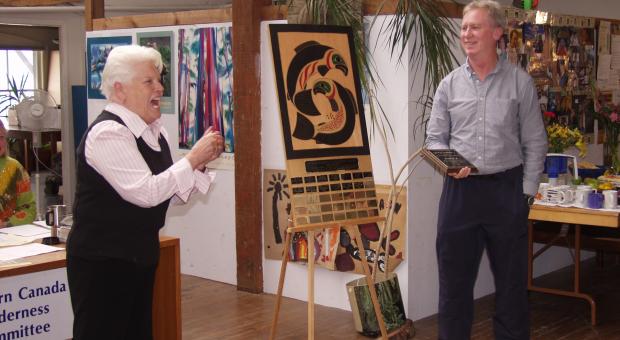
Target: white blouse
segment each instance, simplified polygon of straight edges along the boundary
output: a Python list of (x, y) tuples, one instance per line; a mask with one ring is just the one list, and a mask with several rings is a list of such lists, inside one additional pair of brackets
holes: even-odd
[(137, 148), (136, 138), (142, 137), (146, 144), (155, 151), (161, 151), (158, 140), (161, 133), (168, 143), (168, 134), (159, 119), (148, 125), (135, 113), (116, 103), (110, 103), (106, 105), (105, 110), (118, 115), (126, 125), (126, 127), (112, 120), (104, 121), (97, 124), (91, 129), (86, 140), (85, 151), (86, 162), (97, 171), (119, 194), (125, 200), (138, 206), (146, 208), (155, 206), (172, 197), (173, 203), (186, 202), (191, 194), (197, 190), (204, 194), (214, 180), (215, 173), (192, 170), (191, 165), (185, 157), (181, 158), (166, 170), (157, 175), (153, 174)]

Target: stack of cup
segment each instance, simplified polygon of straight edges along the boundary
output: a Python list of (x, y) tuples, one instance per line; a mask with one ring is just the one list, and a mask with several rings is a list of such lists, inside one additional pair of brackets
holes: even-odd
[(575, 205), (583, 208), (588, 207), (588, 197), (591, 192), (594, 192), (594, 190), (591, 186), (587, 185), (580, 185), (576, 187), (575, 194)]
[(604, 208), (607, 209), (616, 209), (618, 206), (618, 194), (617, 190), (605, 190), (603, 191), (604, 199)]

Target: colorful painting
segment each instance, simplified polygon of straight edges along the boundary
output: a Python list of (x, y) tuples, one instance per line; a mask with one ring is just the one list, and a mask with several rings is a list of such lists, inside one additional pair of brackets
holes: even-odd
[[(363, 246), (366, 251), (365, 255), (368, 263), (372, 267), (374, 262), (378, 261), (377, 267), (380, 272), (385, 273), (387, 269), (385, 265), (388, 254), (389, 254), (388, 264), (389, 268), (389, 272), (393, 272), (396, 268), (404, 259), (404, 254), (406, 242), (406, 230), (407, 226), (406, 209), (406, 189), (403, 188), (396, 201), (395, 211), (390, 236), (389, 251), (386, 251), (387, 243), (387, 235), (380, 236), (382, 224), (370, 223), (358, 225), (359, 231), (361, 235)], [(360, 249), (356, 243), (352, 242), (352, 237), (343, 227), (340, 231), (340, 246), (337, 253), (336, 262), (336, 270), (341, 271), (351, 271), (356, 273), (363, 274), (363, 272)], [(389, 208), (387, 202), (390, 187), (386, 185), (377, 185), (377, 196), (379, 200), (379, 215), (385, 217)], [(399, 186), (397, 190), (401, 189)]]
[(102, 79), (102, 73), (109, 53), (114, 47), (124, 45), (132, 45), (132, 36), (118, 36), (116, 37), (99, 37), (87, 38), (87, 88), (88, 98), (93, 99), (106, 99), (100, 91)]
[(199, 138), (210, 128), (220, 132), (225, 140), (225, 153), (234, 153), (233, 124), (233, 78), (231, 27), (227, 26), (190, 29), (178, 29), (178, 78), (179, 148), (184, 149), (190, 149)]
[(175, 66), (172, 50), (174, 45), (173, 40), (173, 31), (164, 31), (160, 32), (149, 32), (137, 33), (137, 41), (139, 45), (152, 47), (162, 54), (163, 68), (161, 78), (164, 89), (164, 93), (161, 99), (160, 108), (161, 113), (166, 114), (174, 114), (174, 99), (172, 95), (175, 80), (173, 67)]
[[(288, 225), (288, 219), (291, 209), (290, 192), (286, 171), (264, 169), (263, 192), (264, 249), (266, 258), (281, 260), (284, 249), (284, 242)], [(339, 228), (336, 224), (333, 228), (326, 228), (315, 232), (315, 261), (318, 265), (332, 270), (335, 269), (335, 259), (340, 237)], [(307, 262), (308, 258), (308, 233), (295, 233), (292, 237), (291, 246), (289, 250), (289, 260)]]
[[(284, 170), (275, 170), (265, 169), (263, 176), (263, 203), (264, 247), (265, 257), (269, 259), (281, 260), (284, 249), (284, 244), (291, 208), (291, 193), (288, 179)], [(358, 246), (351, 241), (351, 236), (336, 224), (332, 227), (318, 230), (315, 234), (315, 263), (330, 270), (351, 271), (363, 274)], [(395, 209), (395, 213), (389, 248), (390, 257), (388, 263), (391, 272), (404, 260), (404, 252), (406, 240), (406, 188), (399, 193)], [(358, 225), (366, 251), (367, 260), (371, 265), (378, 258), (378, 267), (381, 272), (385, 272), (385, 250), (387, 237), (383, 236), (378, 257), (376, 249), (379, 244), (379, 237), (380, 229), (377, 223)], [(308, 234), (303, 232), (293, 234), (289, 251), (289, 257), (290, 261), (308, 262)], [(387, 209), (386, 199), (389, 193), (389, 185), (377, 185), (377, 193), (380, 215), (385, 216)]]

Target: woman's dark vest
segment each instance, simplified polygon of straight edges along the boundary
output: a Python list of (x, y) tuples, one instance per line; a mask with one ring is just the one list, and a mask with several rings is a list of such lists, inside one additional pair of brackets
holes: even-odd
[[(85, 156), (85, 141), (93, 126), (107, 120), (112, 120), (126, 126), (120, 117), (104, 110), (90, 126), (84, 135), (77, 149), (77, 176), (76, 193), (73, 209), (73, 225), (67, 243), (67, 251), (69, 255), (90, 258), (111, 258), (128, 260), (135, 263), (147, 265), (157, 264), (159, 257), (159, 243), (158, 232), (164, 225), (169, 199), (154, 207), (143, 208), (124, 200), (104, 178), (87, 163)], [(158, 175), (173, 164), (169, 146), (164, 137), (159, 135), (160, 152), (152, 150), (141, 137), (136, 139), (138, 149), (153, 174)]]

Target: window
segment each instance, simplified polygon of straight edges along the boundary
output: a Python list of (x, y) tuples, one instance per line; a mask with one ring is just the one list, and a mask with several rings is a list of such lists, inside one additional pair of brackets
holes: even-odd
[[(28, 95), (35, 89), (36, 79), (35, 75), (36, 73), (34, 65), (35, 53), (33, 50), (0, 50), (0, 95), (6, 95), (10, 94), (10, 88), (8, 80), (13, 78), (19, 87), (23, 76), (27, 78), (24, 86), (25, 94)], [(0, 105), (0, 116), (6, 117), (8, 112), (7, 107), (18, 104), (15, 100), (11, 100)]]

